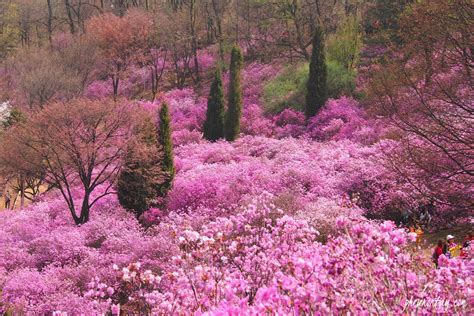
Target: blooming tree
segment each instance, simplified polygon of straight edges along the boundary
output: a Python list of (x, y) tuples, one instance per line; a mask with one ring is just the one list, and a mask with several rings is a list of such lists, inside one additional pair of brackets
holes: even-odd
[[(111, 102), (107, 103), (80, 99), (71, 102), (51, 104), (28, 120), (11, 128), (8, 132), (6, 139), (16, 139), (21, 151), (31, 151), (40, 156), (39, 163), (43, 166), (46, 173), (46, 181), (59, 189), (67, 205), (76, 224), (82, 224), (88, 221), (90, 209), (102, 196), (109, 194), (121, 164), (131, 129), (129, 110), (125, 107)], [(78, 215), (76, 212), (76, 207), (71, 188), (80, 183), (83, 190), (83, 198)], [(100, 185), (109, 183), (109, 187), (100, 195), (91, 199), (92, 192)], [(37, 161), (29, 161), (29, 156), (21, 156), (16, 159), (25, 159), (28, 164)]]
[(474, 175), (472, 166), (474, 141), (472, 128), (473, 116), (472, 71), (472, 54), (465, 53), (472, 50), (471, 20), (465, 18), (464, 13), (469, 10), (462, 1), (449, 2), (441, 1), (416, 4), (400, 22), (401, 30), (399, 35), (404, 43), (403, 49), (394, 49), (392, 62), (378, 71), (372, 83), (371, 92), (373, 99), (373, 108), (389, 119), (398, 131), (398, 137), (402, 138), (400, 150), (390, 153), (392, 168), (413, 184), (413, 188), (426, 197), (435, 199), (440, 204), (457, 211), (461, 214), (473, 207), (472, 200), (465, 198), (467, 192), (472, 192)]
[(102, 59), (106, 65), (110, 78), (112, 82), (114, 98), (117, 98), (118, 94), (119, 83), (130, 66), (135, 63), (143, 60), (150, 44), (152, 33), (152, 21), (149, 16), (138, 11), (131, 11), (121, 18), (112, 14), (106, 14), (91, 18), (88, 22), (87, 26), (87, 30), (92, 38), (96, 41), (102, 55)]

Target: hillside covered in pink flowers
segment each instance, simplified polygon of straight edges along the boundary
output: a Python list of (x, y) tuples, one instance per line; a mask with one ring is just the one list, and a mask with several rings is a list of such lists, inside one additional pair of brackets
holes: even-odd
[[(472, 89), (473, 51), (472, 26), (474, 7), (462, 1), (318, 1), (234, 1), (230, 0), (136, 1), (81, 1), (49, 2), (11, 0), (0, 6), (0, 86), (0, 177), (2, 189), (0, 216), (0, 313), (7, 315), (209, 315), (472, 314), (474, 303), (474, 249), (472, 243), (474, 196), (474, 94)], [(447, 237), (453, 231), (465, 234)]]

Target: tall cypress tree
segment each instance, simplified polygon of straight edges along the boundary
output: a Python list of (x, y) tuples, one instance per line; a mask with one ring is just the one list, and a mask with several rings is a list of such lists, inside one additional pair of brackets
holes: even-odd
[(317, 26), (312, 39), (312, 52), (309, 69), (309, 75), (307, 83), (306, 106), (306, 117), (309, 118), (315, 115), (324, 105), (327, 99), (327, 71), (324, 52), (324, 37), (323, 32), (320, 26)]
[(171, 119), (167, 103), (163, 103), (159, 115), (159, 132), (158, 136), (159, 144), (162, 148), (163, 152), (162, 169), (166, 176), (165, 182), (159, 187), (160, 195), (164, 197), (171, 188), (175, 173), (174, 161), (173, 156), (173, 147), (171, 137), (171, 128), (170, 123)]
[(224, 101), (223, 88), (220, 69), (217, 67), (214, 80), (211, 86), (208, 99), (207, 108), (206, 118), (203, 129), (204, 131), (204, 138), (211, 141), (215, 141), (219, 139), (224, 137), (224, 124), (225, 108)]
[(225, 127), (225, 138), (229, 141), (234, 141), (238, 136), (240, 132), (240, 121), (242, 109), (242, 99), (241, 76), (241, 71), (243, 64), (243, 59), (241, 51), (238, 46), (234, 46), (231, 53), (230, 72), (230, 78), (228, 96), (228, 110), (226, 114)]
[(117, 188), (118, 197), (119, 201), (122, 206), (135, 214), (138, 219), (147, 209), (152, 206), (156, 199), (158, 194), (158, 187), (164, 180), (160, 164), (162, 154), (158, 147), (157, 131), (154, 123), (150, 117), (146, 117), (137, 132), (137, 136), (128, 146), (123, 169), (121, 171), (118, 179)]

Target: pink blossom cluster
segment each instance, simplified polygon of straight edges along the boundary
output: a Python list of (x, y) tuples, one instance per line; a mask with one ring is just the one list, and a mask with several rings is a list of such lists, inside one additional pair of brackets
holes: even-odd
[[(432, 270), (430, 259), (410, 250), (415, 236), (395, 227), (392, 222), (374, 223), (364, 220), (339, 217), (336, 222), (340, 235), (323, 244), (316, 241), (319, 233), (304, 220), (297, 220), (276, 207), (271, 201), (271, 195), (264, 194), (230, 216), (218, 217), (199, 228), (181, 227), (176, 236), (179, 250), (163, 270), (136, 272), (133, 277), (129, 276), (130, 268), (124, 268), (114, 283), (118, 293), (125, 290), (129, 299), (111, 301), (116, 306), (120, 303), (124, 308), (145, 307), (142, 311), (157, 313), (251, 314), (272, 313), (282, 314), (295, 313), (444, 313), (448, 312), (459, 313), (467, 312), (473, 303), (472, 297), (474, 286), (471, 272), (462, 261), (442, 258), (440, 270)], [(408, 302), (418, 299), (427, 299), (431, 297), (442, 297), (445, 301), (465, 303), (451, 306), (446, 311), (446, 306), (412, 306)], [(97, 303), (107, 299), (98, 297), (93, 301)], [(136, 292), (129, 294), (129, 288), (137, 288)]]
[(65, 204), (57, 194), (44, 196), (44, 200), (22, 210), (0, 211), (0, 228), (2, 232), (0, 239), (0, 284), (1, 292), (0, 305), (2, 309), (31, 314), (46, 314), (56, 311), (66, 311), (70, 314), (93, 314), (105, 309), (104, 304), (92, 304), (82, 295), (89, 291), (88, 283), (97, 276), (105, 282), (116, 277), (110, 267), (115, 263), (122, 265), (128, 262), (141, 260), (146, 263), (153, 261), (155, 266), (160, 266), (171, 251), (165, 234), (159, 238), (148, 237), (133, 215), (120, 208), (114, 195), (101, 199), (93, 208), (90, 221), (80, 227), (74, 226)]
[(368, 118), (365, 112), (354, 98), (342, 97), (339, 99), (330, 99), (319, 113), (307, 122), (306, 121), (303, 113), (290, 109), (286, 109), (272, 118), (275, 125), (275, 135), (280, 138), (285, 137), (305, 137), (320, 141), (337, 140), (349, 139), (353, 141), (365, 144), (372, 144), (378, 141), (382, 135), (383, 131), (379, 122)]
[[(184, 145), (175, 149), (176, 157), (175, 162), (178, 174), (174, 182), (174, 187), (169, 196), (168, 206), (170, 210), (189, 210), (201, 206), (213, 209), (220, 206), (229, 207), (236, 205), (247, 198), (267, 191), (277, 195), (285, 196), (290, 209), (296, 206), (313, 202), (322, 197), (339, 199), (354, 191), (364, 192), (364, 197), (370, 200), (372, 209), (381, 210), (395, 198), (399, 198), (400, 192), (406, 189), (406, 185), (391, 176), (380, 162), (382, 159), (381, 146), (391, 146), (391, 143), (378, 143), (371, 146), (366, 146), (346, 140), (321, 143), (308, 140), (291, 138), (277, 139), (261, 137), (245, 136), (233, 143), (221, 142)], [(409, 195), (405, 194), (405, 199), (409, 200)]]

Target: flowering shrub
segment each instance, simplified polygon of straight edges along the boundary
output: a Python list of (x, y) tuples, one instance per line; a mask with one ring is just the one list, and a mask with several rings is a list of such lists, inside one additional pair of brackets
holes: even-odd
[[(473, 280), (462, 261), (441, 259), (441, 269), (432, 272), (430, 259), (411, 252), (410, 245), (415, 237), (402, 229), (398, 229), (390, 222), (378, 224), (359, 219), (353, 221), (340, 217), (336, 222), (341, 234), (324, 245), (315, 241), (319, 233), (303, 221), (295, 220), (273, 205), (269, 195), (264, 195), (229, 217), (220, 217), (205, 225), (200, 230), (184, 229), (177, 236), (179, 251), (163, 271), (140, 270), (141, 264), (131, 264), (121, 270), (113, 287), (95, 282), (93, 286), (101, 289), (89, 291), (97, 294), (90, 297), (97, 303), (109, 300), (110, 308), (116, 308), (120, 303), (127, 311), (163, 313), (207, 312), (218, 314), (235, 312), (257, 314), (270, 312), (279, 314), (298, 313), (377, 313), (446, 312), (445, 306), (411, 306), (409, 301), (440, 297), (452, 303), (462, 301), (458, 306), (449, 306), (449, 312), (466, 312), (472, 303)], [(112, 296), (106, 296), (105, 288), (110, 293), (117, 293)]]
[(306, 131), (306, 119), (304, 113), (302, 112), (291, 109), (285, 109), (280, 113), (274, 116), (273, 121), (275, 125), (275, 133), (278, 138), (291, 137), (298, 137), (303, 135)]
[(379, 138), (380, 131), (377, 130), (375, 123), (368, 119), (363, 111), (359, 106), (355, 100), (347, 97), (342, 97), (336, 100), (332, 99), (329, 100), (319, 114), (311, 119), (308, 126), (308, 133), (313, 139), (317, 139), (322, 141), (333, 140), (349, 139), (367, 144), (375, 143)]
[(169, 210), (192, 209), (199, 206), (213, 208), (219, 206), (229, 207), (238, 204), (246, 198), (257, 195), (264, 190), (276, 195), (289, 194), (294, 195), (297, 203), (307, 203), (316, 201), (320, 197), (337, 199), (354, 191), (366, 192), (365, 196), (367, 204), (376, 212), (380, 212), (406, 187), (388, 174), (383, 165), (378, 162), (381, 158), (381, 144), (366, 146), (347, 141), (320, 143), (299, 139), (290, 138), (280, 140), (261, 137), (246, 136), (231, 144), (225, 142), (194, 144), (182, 146), (176, 149), (176, 162), (178, 173), (174, 183), (174, 189), (169, 193)]
[(62, 198), (53, 194), (43, 198), (48, 202), (40, 202), (26, 209), (18, 211), (1, 211), (0, 216), (0, 224), (2, 232), (0, 239), (0, 286), (2, 290), (0, 305), (18, 312), (22, 311), (37, 314), (47, 314), (57, 310), (67, 311), (74, 314), (81, 313), (97, 313), (104, 309), (98, 305), (89, 304), (81, 296), (87, 289), (87, 283), (97, 275), (106, 280), (113, 279), (114, 275), (109, 268), (114, 263), (122, 264), (140, 259), (145, 262), (150, 262), (167, 256), (169, 244), (161, 244), (166, 238), (160, 241), (147, 237), (133, 216), (119, 207), (115, 197), (104, 198), (94, 205), (90, 221), (78, 228), (71, 220)]
[(325, 239), (329, 236), (337, 235), (340, 231), (336, 224), (337, 219), (341, 217), (351, 219), (360, 219), (364, 212), (356, 206), (351, 204), (342, 202), (338, 203), (335, 199), (319, 198), (315, 202), (306, 204), (302, 209), (296, 212), (295, 218), (305, 219), (308, 223), (310, 225), (317, 229)]

